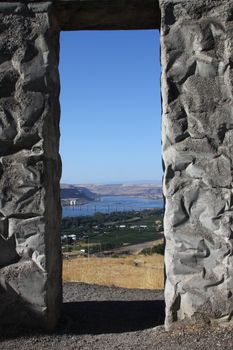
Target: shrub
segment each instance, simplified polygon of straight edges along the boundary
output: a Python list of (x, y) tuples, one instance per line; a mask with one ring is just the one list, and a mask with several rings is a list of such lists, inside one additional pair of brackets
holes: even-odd
[(164, 250), (165, 246), (164, 243), (160, 243), (162, 244), (159, 244), (155, 246), (149, 248), (145, 248), (139, 253), (145, 255), (150, 255), (157, 254), (164, 255)]

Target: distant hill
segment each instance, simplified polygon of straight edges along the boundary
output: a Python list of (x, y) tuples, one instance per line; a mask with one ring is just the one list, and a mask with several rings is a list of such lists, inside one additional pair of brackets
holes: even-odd
[(71, 200), (76, 200), (76, 204), (82, 204), (94, 200), (99, 196), (97, 195), (85, 187), (83, 187), (72, 185), (63, 185), (62, 183), (60, 191), (61, 200), (63, 205), (67, 204), (68, 205)]
[(66, 193), (79, 193), (77, 191), (85, 189), (85, 194), (91, 196), (91, 194), (95, 196), (97, 195), (102, 196), (124, 196), (141, 197), (155, 199), (159, 199), (163, 197), (161, 185), (151, 184), (145, 184), (85, 184), (84, 187), (80, 185), (70, 185), (66, 184), (62, 185), (63, 191), (67, 191)]

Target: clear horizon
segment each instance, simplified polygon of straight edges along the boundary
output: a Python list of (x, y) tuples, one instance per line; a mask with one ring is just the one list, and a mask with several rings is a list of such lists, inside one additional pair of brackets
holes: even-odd
[(60, 150), (63, 166), (61, 183), (72, 184), (101, 184), (139, 182), (161, 182), (162, 174), (161, 145), (161, 120), (159, 32), (154, 30), (142, 30), (138, 31), (93, 31), (61, 32), (60, 68), (61, 86), (61, 135)]
[(149, 180), (143, 179), (145, 180), (125, 180), (118, 182), (120, 181), (114, 181), (110, 180), (106, 182), (81, 182), (71, 183), (60, 181), (61, 185), (106, 185), (123, 184), (130, 184), (128, 185), (135, 184), (161, 184), (162, 186), (162, 180)]

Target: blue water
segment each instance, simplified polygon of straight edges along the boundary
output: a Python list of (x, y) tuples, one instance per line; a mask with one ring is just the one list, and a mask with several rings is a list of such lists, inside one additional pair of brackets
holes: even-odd
[(163, 208), (163, 200), (161, 199), (156, 200), (141, 198), (121, 196), (103, 196), (97, 201), (93, 201), (87, 204), (78, 206), (67, 206), (62, 208), (62, 216), (65, 217), (83, 216), (88, 215), (92, 215), (96, 212), (107, 213), (118, 211), (118, 212), (127, 211), (141, 211), (145, 209)]

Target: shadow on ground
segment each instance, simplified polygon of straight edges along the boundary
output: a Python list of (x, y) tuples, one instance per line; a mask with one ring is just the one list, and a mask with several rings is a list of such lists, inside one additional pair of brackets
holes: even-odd
[(98, 301), (76, 302), (63, 303), (63, 316), (57, 330), (59, 334), (96, 334), (117, 333), (130, 332), (154, 327), (159, 325), (164, 324), (165, 310), (165, 305), (164, 300), (152, 300), (148, 301)]
[(165, 305), (164, 300), (150, 300), (148, 301), (91, 301), (69, 302), (63, 304), (63, 310), (60, 321), (56, 329), (52, 332), (48, 333), (42, 329), (41, 330), (37, 329), (23, 328), (20, 325), (16, 326), (0, 328), (0, 340), (20, 338), (21, 337), (30, 337), (49, 334), (50, 336), (57, 335), (61, 336), (66, 335), (81, 335), (90, 334), (95, 335), (99, 334), (120, 333), (142, 330), (164, 324), (165, 310)]

